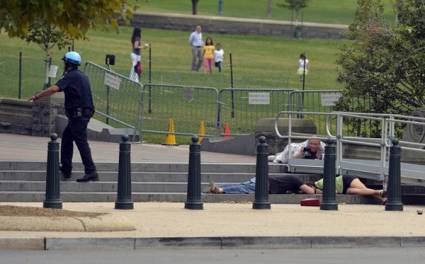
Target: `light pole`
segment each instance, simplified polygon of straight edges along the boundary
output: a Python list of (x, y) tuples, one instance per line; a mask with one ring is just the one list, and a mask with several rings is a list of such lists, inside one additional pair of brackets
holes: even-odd
[(223, 0), (218, 0), (218, 16), (222, 16), (223, 12)]

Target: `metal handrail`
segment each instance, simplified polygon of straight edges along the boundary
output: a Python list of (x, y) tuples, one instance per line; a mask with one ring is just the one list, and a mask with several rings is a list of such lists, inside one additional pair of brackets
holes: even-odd
[[(343, 162), (342, 149), (344, 143), (360, 145), (373, 147), (377, 147), (381, 149), (380, 165), (378, 169), (375, 173), (379, 171), (381, 178), (384, 179), (384, 187), (385, 189), (388, 176), (388, 164), (387, 160), (388, 148), (392, 145), (390, 139), (394, 137), (395, 132), (394, 125), (396, 123), (415, 125), (421, 125), (425, 126), (425, 118), (400, 115), (385, 114), (367, 113), (337, 112), (324, 113), (320, 112), (285, 111), (280, 111), (275, 118), (274, 127), (275, 131), (279, 138), (288, 138), (289, 158), (289, 162), (287, 166), (291, 171), (291, 163), (290, 161), (292, 157), (290, 149), (291, 147), (291, 139), (303, 139), (308, 138), (308, 135), (304, 135), (301, 133), (292, 133), (292, 120), (294, 115), (319, 115), (326, 116), (326, 131), (327, 137), (336, 138), (337, 142), (337, 154), (336, 165), (339, 173), (341, 173), (343, 169)], [(368, 138), (348, 136), (344, 138), (343, 134), (344, 118), (354, 118), (379, 121), (381, 124), (381, 136), (376, 138)], [(425, 143), (416, 143), (400, 140), (401, 145), (400, 146), (402, 149), (421, 152), (425, 152), (425, 148), (415, 148), (411, 146), (416, 146), (424, 147)], [(279, 131), (278, 120), (284, 115), (288, 115), (288, 130), (287, 135), (282, 135), (281, 131)], [(331, 122), (330, 120), (334, 115), (337, 119), (337, 132), (336, 137), (332, 135), (330, 127)], [(363, 170), (363, 172), (370, 172), (367, 170)], [(372, 140), (379, 142), (369, 142)], [(318, 138), (323, 139), (320, 135)]]

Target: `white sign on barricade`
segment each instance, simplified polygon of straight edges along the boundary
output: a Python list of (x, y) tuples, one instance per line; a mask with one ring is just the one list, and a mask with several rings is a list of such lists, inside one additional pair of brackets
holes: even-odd
[(248, 100), (250, 105), (269, 105), (270, 103), (270, 93), (268, 92), (249, 92), (248, 95)]
[(342, 96), (342, 93), (336, 92), (334, 93), (321, 93), (321, 105), (324, 106), (335, 106), (336, 104)]
[(118, 90), (120, 89), (121, 78), (118, 76), (111, 74), (107, 72), (105, 72), (104, 83), (105, 85), (110, 87), (111, 88)]
[(52, 78), (56, 78), (58, 69), (58, 66), (56, 65), (50, 65), (48, 76), (48, 77)]

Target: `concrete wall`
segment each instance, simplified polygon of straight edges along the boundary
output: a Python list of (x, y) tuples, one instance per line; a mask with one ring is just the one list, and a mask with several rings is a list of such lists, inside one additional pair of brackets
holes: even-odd
[(48, 136), (50, 133), (55, 131), (55, 117), (58, 111), (55, 104), (52, 102), (52, 98), (49, 97), (38, 100), (37, 102), (30, 102), (22, 100), (10, 99), (0, 99), (0, 133), (10, 133), (26, 135), (41, 136)]
[[(196, 25), (202, 25), (204, 32), (211, 33), (217, 33), (249, 35), (268, 35), (289, 37), (293, 37), (294, 33), (294, 26), (291, 22), (285, 21), (264, 20), (254, 19), (245, 19), (205, 16), (198, 16), (171, 14), (147, 13), (135, 13), (132, 22), (132, 26), (177, 30), (192, 32)], [(315, 38), (338, 39), (344, 37), (344, 33), (347, 29), (347, 26), (315, 23), (303, 23), (302, 37), (307, 38)]]

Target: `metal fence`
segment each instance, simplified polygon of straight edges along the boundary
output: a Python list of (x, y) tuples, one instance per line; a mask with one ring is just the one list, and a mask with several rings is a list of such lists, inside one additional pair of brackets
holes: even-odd
[(111, 124), (113, 126), (125, 126), (139, 131), (141, 127), (143, 103), (143, 90), (141, 84), (133, 81), (124, 76), (105, 68), (90, 62), (87, 62), (84, 67), (84, 71), (89, 78), (91, 85), (93, 98), (96, 109), (96, 113), (102, 117), (107, 124)]
[[(307, 112), (313, 112), (328, 113), (334, 111), (335, 106), (342, 95), (341, 91), (335, 90), (321, 89), (323, 90), (305, 90), (301, 91), (297, 90), (290, 93), (288, 100), (288, 111)], [(311, 115), (306, 117), (302, 114), (297, 114), (297, 118), (308, 118), (314, 122), (317, 128), (317, 133), (320, 134), (326, 132), (325, 121), (322, 115)]]
[[(32, 54), (22, 52), (12, 53), (13, 54), (5, 53), (0, 54), (0, 78), (2, 82), (0, 86), (0, 96), (4, 97), (24, 99), (22, 98), (28, 98), (36, 92), (43, 88), (45, 83), (45, 77), (46, 73), (45, 66), (45, 59), (41, 56), (35, 56)], [(50, 61), (52, 65), (59, 65), (63, 64), (59, 59)], [(61, 72), (57, 71), (57, 76), (61, 77)], [(52, 84), (57, 78), (51, 78)]]
[(288, 103), (290, 103), (290, 93), (294, 91), (293, 89), (275, 88), (232, 88), (221, 89), (218, 96), (217, 117), (218, 115), (217, 126), (220, 127), (226, 123), (230, 126), (234, 135), (247, 134), (251, 133), (255, 130), (255, 126), (258, 119), (263, 118), (271, 118), (278, 112), (288, 107)]
[(167, 133), (169, 120), (172, 119), (174, 123), (175, 134), (180, 135), (190, 135), (195, 134), (199, 131), (202, 120), (204, 123), (206, 136), (216, 135), (217, 105), (218, 90), (216, 88), (206, 87), (188, 86), (165, 84), (145, 84), (143, 88), (145, 96), (143, 123), (142, 132), (159, 133)]

